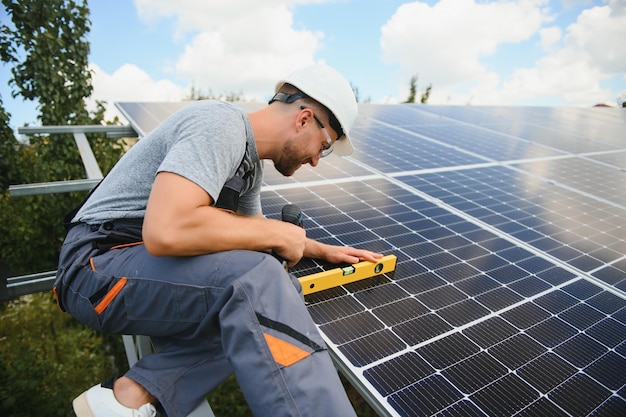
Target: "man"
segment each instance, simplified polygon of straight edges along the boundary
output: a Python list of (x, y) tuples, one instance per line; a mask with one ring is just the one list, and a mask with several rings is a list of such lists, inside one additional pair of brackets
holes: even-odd
[(206, 395), (234, 372), (254, 416), (354, 416), (322, 339), (304, 306), (298, 279), (288, 274), (273, 254), (294, 266), (303, 256), (338, 262), (374, 261), (382, 255), (359, 249), (324, 244), (306, 238), (305, 230), (290, 223), (264, 218), (261, 213), (260, 196), (264, 159), (272, 160), (277, 170), (288, 177), (304, 164), (317, 165), (320, 158), (333, 151), (345, 155), (353, 151), (348, 133), (357, 115), (357, 105), (350, 85), (333, 68), (315, 64), (297, 71), (277, 84), (274, 98), (261, 110), (248, 114), (228, 103), (205, 101), (194, 103), (177, 112), (129, 150), (85, 202), (74, 217), (61, 251), (55, 290), (61, 307), (92, 328), (109, 333), (148, 335), (162, 349), (143, 358), (122, 377), (92, 387), (74, 400), (74, 409), (78, 417), (130, 416), (154, 416), (158, 406), (170, 417), (183, 417), (193, 410)]

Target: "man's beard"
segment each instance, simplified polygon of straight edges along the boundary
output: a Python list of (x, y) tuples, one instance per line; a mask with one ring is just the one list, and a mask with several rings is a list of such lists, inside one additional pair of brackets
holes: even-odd
[(291, 138), (285, 143), (281, 157), (279, 161), (274, 163), (275, 168), (278, 172), (287, 177), (291, 176), (299, 169), (302, 164), (303, 158), (297, 153), (296, 138)]

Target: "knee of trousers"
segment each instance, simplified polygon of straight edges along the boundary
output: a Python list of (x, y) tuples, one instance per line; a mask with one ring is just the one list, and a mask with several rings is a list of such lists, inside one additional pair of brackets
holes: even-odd
[(261, 252), (238, 250), (230, 253), (231, 260), (228, 264), (230, 269), (230, 274), (238, 287), (239, 285), (247, 291), (253, 288), (258, 291), (262, 290), (266, 291), (269, 290), (278, 294), (284, 291), (293, 292), (294, 287), (297, 293), (302, 294), (302, 288), (297, 278), (291, 274), (287, 273), (283, 266), (276, 258), (269, 254)]
[[(223, 271), (226, 281), (221, 283), (224, 289), (219, 305), (226, 303), (244, 303), (251, 308), (254, 312), (279, 321), (289, 321), (288, 317), (304, 315), (306, 311), (303, 298), (301, 285), (295, 277), (287, 273), (282, 265), (275, 258), (268, 254), (248, 251), (234, 251), (230, 256), (230, 271)], [(224, 263), (223, 268), (228, 267)]]
[(308, 312), (301, 294), (301, 287), (297, 279), (286, 272), (283, 266), (271, 255), (255, 253), (232, 253), (241, 262), (230, 271), (232, 281), (224, 291), (219, 313), (220, 323), (227, 356), (231, 358), (238, 357), (238, 352), (244, 351), (246, 347), (252, 351), (256, 351), (259, 358), (267, 357), (270, 353), (276, 364), (287, 366), (292, 364), (291, 360), (284, 360), (283, 354), (297, 352), (297, 359), (294, 363), (309, 356), (313, 353), (325, 349), (325, 344)]

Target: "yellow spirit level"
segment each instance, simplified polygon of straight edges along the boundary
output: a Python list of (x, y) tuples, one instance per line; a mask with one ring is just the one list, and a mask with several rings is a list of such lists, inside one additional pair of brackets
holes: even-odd
[(387, 255), (374, 262), (365, 261), (345, 267), (333, 269), (305, 276), (298, 277), (303, 289), (303, 294), (306, 295), (327, 289), (353, 282), (385, 273), (391, 272), (395, 270), (397, 257), (394, 255)]

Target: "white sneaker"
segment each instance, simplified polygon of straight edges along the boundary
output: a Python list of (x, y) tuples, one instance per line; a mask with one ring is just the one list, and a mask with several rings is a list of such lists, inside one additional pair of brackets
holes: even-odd
[(73, 400), (73, 405), (74, 411), (77, 417), (156, 417), (156, 408), (151, 404), (145, 404), (138, 409), (132, 409), (124, 406), (117, 401), (113, 393), (113, 379), (94, 386)]

